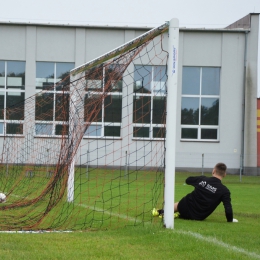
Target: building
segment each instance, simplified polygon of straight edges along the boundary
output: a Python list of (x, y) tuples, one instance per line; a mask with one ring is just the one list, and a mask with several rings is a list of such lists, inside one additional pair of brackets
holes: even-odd
[[(260, 138), (257, 131), (257, 118), (260, 114), (257, 109), (258, 81), (258, 68), (259, 60), (258, 56), (259, 42), (259, 14), (253, 12), (226, 28), (215, 29), (197, 28), (179, 28), (178, 77), (176, 151), (176, 167), (181, 170), (198, 171), (208, 171), (218, 162), (222, 161), (226, 163), (231, 173), (238, 173), (259, 175), (258, 170), (260, 163)], [(88, 26), (18, 23), (2, 23), (0, 25), (0, 86), (1, 90), (0, 99), (1, 110), (10, 105), (29, 97), (42, 90), (47, 84), (52, 84), (65, 75), (72, 69), (98, 57), (149, 31), (151, 28), (130, 27)], [(10, 123), (3, 114), (0, 120), (0, 141), (2, 145), (4, 134), (12, 134), (11, 121)], [(210, 83), (211, 87), (203, 88), (204, 84)], [(203, 109), (207, 109), (206, 113)]]

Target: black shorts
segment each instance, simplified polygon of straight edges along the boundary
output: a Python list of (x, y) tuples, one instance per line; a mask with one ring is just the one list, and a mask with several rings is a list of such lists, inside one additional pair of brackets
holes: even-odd
[(179, 213), (180, 213), (180, 217), (184, 219), (191, 219), (189, 212), (189, 210), (187, 206), (186, 199), (185, 197), (183, 198), (179, 201), (178, 206), (177, 208)]

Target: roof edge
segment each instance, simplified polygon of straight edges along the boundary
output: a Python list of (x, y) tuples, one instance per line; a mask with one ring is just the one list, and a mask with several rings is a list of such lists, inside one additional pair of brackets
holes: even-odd
[(238, 28), (249, 29), (251, 28), (251, 16), (254, 15), (259, 15), (260, 13), (250, 13), (248, 14), (242, 18), (233, 23), (226, 27), (224, 28), (227, 29), (234, 29)]
[(30, 26), (57, 27), (72, 28), (70, 27), (85, 28), (102, 29), (106, 28), (113, 29), (117, 29), (142, 30), (150, 30), (154, 28), (155, 27), (142, 26), (144, 27), (138, 26), (127, 26), (129, 25), (121, 26), (102, 25), (95, 25), (85, 24), (87, 25), (81, 24), (68, 24), (70, 23), (64, 24), (46, 23), (38, 23), (24, 22), (0, 21), (0, 25), (9, 25), (26, 26)]

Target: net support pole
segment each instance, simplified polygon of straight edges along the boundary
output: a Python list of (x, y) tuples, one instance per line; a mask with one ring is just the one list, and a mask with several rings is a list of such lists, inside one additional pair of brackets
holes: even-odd
[(167, 98), (167, 107), (166, 130), (166, 143), (165, 166), (165, 181), (164, 204), (164, 224), (166, 228), (174, 229), (174, 205), (175, 183), (175, 164), (176, 130), (177, 99), (177, 86), (178, 64), (178, 56), (179, 34), (179, 23), (178, 19), (172, 19), (169, 23), (169, 34), (168, 49), (169, 55), (168, 65)]
[(74, 200), (74, 171), (75, 163), (75, 159), (74, 157), (69, 166), (68, 186), (67, 189), (67, 201), (69, 202), (73, 202)]
[(70, 163), (68, 166), (68, 173), (67, 194), (67, 201), (69, 202), (73, 202), (74, 200), (74, 179), (75, 169), (74, 171), (75, 163), (75, 158), (73, 153), (74, 151), (75, 135), (77, 122), (76, 111), (76, 102), (77, 102), (76, 98), (75, 91), (71, 90), (70, 108), (69, 111), (69, 129), (68, 140), (69, 144), (68, 151), (68, 158), (67, 158)]
[(84, 99), (85, 95), (84, 92), (84, 88), (80, 84), (80, 79), (84, 78), (84, 72), (74, 75), (74, 77), (71, 73), (70, 81), (71, 79), (70, 94), (69, 117), (69, 123), (68, 146), (68, 153), (67, 160), (70, 162), (68, 166), (68, 171), (67, 194), (67, 202), (74, 202), (74, 186), (75, 164), (75, 160), (76, 152), (78, 148), (82, 138), (85, 127), (84, 122)]

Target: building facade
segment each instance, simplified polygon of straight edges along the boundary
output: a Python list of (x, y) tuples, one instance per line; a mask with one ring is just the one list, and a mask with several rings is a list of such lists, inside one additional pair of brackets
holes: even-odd
[[(219, 161), (225, 162), (232, 173), (253, 174), (258, 176), (259, 159), (259, 153), (257, 125), (257, 97), (259, 30), (259, 14), (250, 14), (226, 28), (220, 29), (199, 29), (179, 28), (177, 111), (176, 132), (176, 168), (180, 170), (199, 171), (208, 171)], [(147, 32), (151, 28), (86, 26), (0, 23), (0, 104), (2, 112), (7, 107), (34, 95), (65, 76), (72, 69), (90, 61), (126, 43)], [(16, 121), (10, 120), (3, 112), (0, 121), (0, 144), (2, 146), (4, 135), (13, 134), (17, 125), (22, 124), (19, 118), (23, 115), (17, 115)], [(59, 133), (59, 128), (54, 121), (54, 127), (47, 125), (45, 131), (52, 135)], [(41, 134), (41, 130), (37, 126), (37, 108), (36, 110), (35, 134)], [(134, 76), (135, 84), (140, 81), (138, 75)], [(167, 47), (167, 33), (163, 44)], [(153, 135), (148, 138), (153, 139)]]

